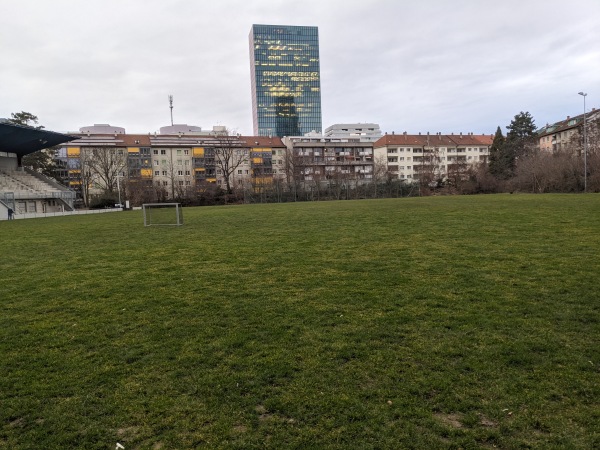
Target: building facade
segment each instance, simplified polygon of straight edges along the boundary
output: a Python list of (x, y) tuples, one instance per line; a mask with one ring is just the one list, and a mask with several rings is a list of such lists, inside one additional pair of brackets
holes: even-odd
[(161, 133), (151, 133), (143, 135), (127, 134), (123, 128), (102, 126), (96, 127), (83, 127), (77, 135), (79, 139), (60, 148), (57, 155), (64, 169), (60, 175), (70, 187), (78, 192), (85, 206), (89, 206), (94, 197), (108, 193), (115, 197), (127, 196), (135, 205), (143, 202), (190, 198), (212, 185), (220, 187), (230, 193), (237, 189), (250, 189), (261, 190), (271, 185), (283, 171), (286, 148), (278, 137), (245, 137), (237, 135), (228, 135), (223, 127), (214, 127), (212, 131), (206, 132), (197, 127), (161, 128)]
[(434, 135), (426, 134), (411, 135), (404, 133), (399, 135), (393, 134), (386, 134), (374, 144), (375, 163), (386, 170), (389, 177), (410, 182), (418, 182), (435, 183), (462, 177), (467, 169), (481, 163), (487, 163), (489, 152), (493, 139), (493, 135), (476, 135), (472, 134), (444, 135), (438, 133)]
[(373, 177), (373, 143), (367, 142), (362, 142), (357, 138), (337, 138), (307, 135), (299, 137), (287, 137), (282, 139), (288, 150), (288, 176), (292, 179), (290, 183), (294, 182), (306, 187), (310, 186), (321, 187), (334, 185), (355, 186), (371, 182)]
[(307, 26), (253, 25), (249, 37), (251, 73), (252, 106), (254, 134), (258, 136), (298, 136), (313, 131), (322, 132), (320, 68), (318, 27)]
[[(584, 114), (572, 117), (567, 116), (567, 118), (552, 124), (548, 124), (538, 130), (539, 144), (540, 150), (553, 153), (558, 153), (564, 151), (574, 151), (580, 153), (583, 148), (583, 126)], [(595, 122), (600, 118), (600, 112), (594, 108), (585, 116), (588, 129), (588, 134), (596, 126)]]

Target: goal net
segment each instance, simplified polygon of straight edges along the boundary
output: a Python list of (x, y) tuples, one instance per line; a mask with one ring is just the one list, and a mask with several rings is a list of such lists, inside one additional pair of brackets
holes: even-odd
[(151, 203), (143, 205), (144, 226), (167, 225), (173, 225), (177, 226), (183, 224), (183, 217), (181, 204), (177, 203)]

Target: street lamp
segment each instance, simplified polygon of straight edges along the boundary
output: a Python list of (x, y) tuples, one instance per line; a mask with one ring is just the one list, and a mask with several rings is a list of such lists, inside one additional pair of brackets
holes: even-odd
[(583, 96), (584, 110), (583, 119), (584, 141), (584, 193), (587, 192), (587, 139), (586, 116), (586, 99), (587, 93), (580, 92), (577, 94)]

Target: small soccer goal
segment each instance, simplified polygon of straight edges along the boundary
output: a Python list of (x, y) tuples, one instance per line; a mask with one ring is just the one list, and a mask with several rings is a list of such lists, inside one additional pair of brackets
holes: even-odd
[(183, 217), (181, 204), (177, 203), (149, 203), (147, 204), (143, 204), (143, 208), (144, 226), (157, 226), (172, 225), (176, 226), (183, 225)]

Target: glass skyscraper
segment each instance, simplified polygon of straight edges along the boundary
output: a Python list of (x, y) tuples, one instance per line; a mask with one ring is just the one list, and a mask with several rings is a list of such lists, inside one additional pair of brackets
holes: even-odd
[(253, 121), (254, 134), (260, 136), (299, 136), (312, 131), (322, 132), (321, 94), (318, 31), (318, 27), (302, 26), (253, 25), (249, 36), (251, 69)]

